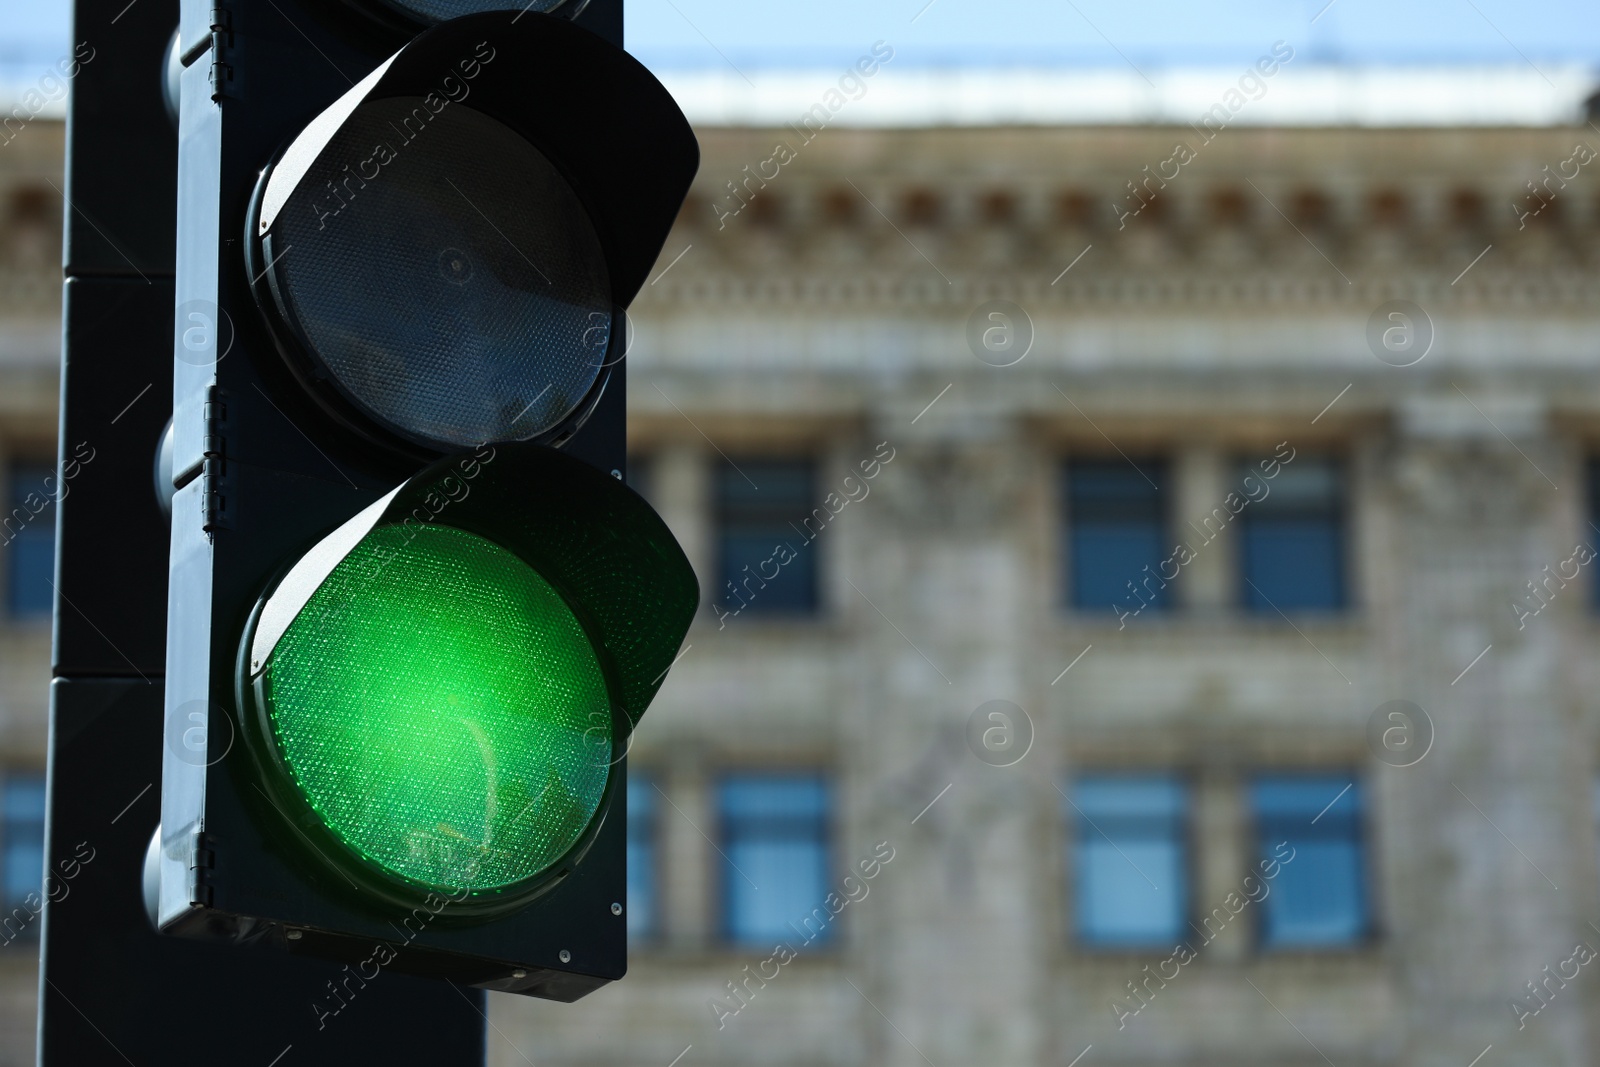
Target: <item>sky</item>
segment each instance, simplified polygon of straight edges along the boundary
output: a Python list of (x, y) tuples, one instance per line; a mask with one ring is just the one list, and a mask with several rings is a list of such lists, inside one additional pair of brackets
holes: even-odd
[[(1282, 38), (1312, 60), (1352, 64), (1499, 64), (1580, 62), (1600, 66), (1600, 9), (1590, 0), (1332, 0), (1130, 0), (745, 0), (627, 0), (627, 47), (654, 69), (737, 66), (740, 70), (845, 65), (880, 39), (896, 47), (896, 63), (941, 66), (1039, 65), (1160, 67), (1243, 64)], [(0, 65), (48, 64), (68, 50), (70, 0), (0, 0)]]
[(1475, 63), (1574, 62), (1600, 64), (1600, 7), (1590, 0), (1333, 0), (1119, 0), (934, 0), (806, 0), (627, 0), (628, 48), (651, 66), (842, 64), (881, 38), (896, 47), (897, 61), (945, 66), (1011, 63), (1110, 66), (1128, 63), (1161, 67), (1246, 63), (1281, 38), (1315, 60), (1360, 64)]

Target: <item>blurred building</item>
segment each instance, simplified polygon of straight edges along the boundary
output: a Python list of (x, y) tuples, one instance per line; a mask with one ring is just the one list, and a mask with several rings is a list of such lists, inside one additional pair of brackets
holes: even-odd
[[(1596, 1061), (1600, 898), (1596, 830), (1595, 467), (1600, 448), (1600, 189), (1575, 146), (1600, 146), (1587, 126), (904, 125), (892, 130), (803, 121), (705, 129), (697, 188), (632, 314), (630, 478), (670, 521), (703, 579), (704, 611), (630, 758), (630, 977), (572, 1006), (492, 997), (493, 1064), (579, 1064), (1224, 1065), (1575, 1065)], [(52, 444), (60, 128), (0, 151), (5, 327), (1, 437), (18, 506)], [(46, 508), (2, 549), (9, 617), (0, 630), (3, 886), (12, 901), (36, 878), (48, 629), (35, 618)], [(8, 1061), (30, 1061), (33, 978), (26, 932), (0, 949)]]
[[(1591, 1023), (1600, 986), (1573, 957), (1577, 944), (1600, 947), (1595, 825), (1595, 611), (1589, 462), (1600, 426), (1597, 186), (1584, 176), (1529, 192), (1527, 181), (1580, 171), (1573, 148), (1600, 138), (1580, 128), (1226, 128), (1204, 142), (1193, 127), (830, 129), (772, 127), (703, 129), (701, 181), (636, 310), (629, 386), (634, 480), (670, 520), (704, 579), (705, 611), (632, 750), (636, 950), (629, 979), (572, 1007), (496, 999), (497, 1064), (797, 1064), (1457, 1065), (1586, 1063), (1600, 1055)], [(1010, 701), (1032, 719), (1032, 745), (1014, 766), (989, 766), (974, 753), (1012, 727), (989, 702)], [(868, 882), (857, 868), (883, 841), (895, 856)]]
[(61, 121), (40, 118), (0, 146), (0, 484), (5, 507), (0, 522), (0, 776), (0, 1065), (33, 1064), (36, 1002), (38, 919), (24, 900), (42, 884), (45, 772), (54, 544), (54, 504), (45, 482), (56, 462), (56, 424), (60, 368), (63, 129)]

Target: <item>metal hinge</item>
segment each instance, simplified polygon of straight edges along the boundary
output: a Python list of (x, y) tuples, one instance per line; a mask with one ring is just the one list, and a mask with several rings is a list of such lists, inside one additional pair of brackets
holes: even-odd
[(234, 42), (231, 13), (223, 8), (212, 8), (210, 14), (211, 46), (211, 62), (209, 74), (212, 101), (219, 103), (224, 96), (238, 97), (235, 81), (235, 70), (231, 61)]
[(190, 902), (209, 907), (214, 903), (214, 888), (210, 883), (210, 873), (215, 867), (215, 854), (212, 840), (202, 831), (197, 831), (193, 836), (189, 865), (190, 887)]
[(219, 386), (212, 384), (207, 387), (206, 400), (203, 411), (204, 425), (201, 499), (203, 514), (203, 530), (210, 531), (221, 528), (231, 528), (227, 507), (226, 486), (227, 476), (225, 434), (227, 409), (223, 391)]

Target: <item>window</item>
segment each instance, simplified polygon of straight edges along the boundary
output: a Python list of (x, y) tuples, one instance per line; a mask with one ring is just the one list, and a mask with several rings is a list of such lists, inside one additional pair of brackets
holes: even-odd
[(37, 905), (43, 896), (44, 860), (44, 830), (46, 802), (44, 777), (32, 774), (11, 774), (0, 785), (0, 940), (9, 941), (18, 936), (37, 936), (36, 910), (24, 903), (29, 894), (36, 894), (33, 904)]
[(630, 941), (648, 940), (658, 935), (660, 918), (659, 871), (659, 795), (652, 780), (643, 776), (634, 775), (629, 777), (627, 803), (627, 931)]
[(718, 468), (715, 484), (719, 582), (714, 599), (730, 614), (794, 615), (815, 613), (817, 606), (815, 550), (810, 544), (832, 516), (816, 498), (814, 464), (807, 460), (772, 460), (740, 459)]
[(1361, 787), (1348, 776), (1274, 776), (1257, 778), (1250, 790), (1256, 833), (1256, 861), (1280, 864), (1269, 895), (1261, 902), (1260, 923), (1261, 944), (1266, 948), (1314, 948), (1347, 946), (1361, 941), (1369, 931), (1361, 832)]
[(12, 464), (9, 474), (10, 507), (3, 523), (7, 557), (7, 607), (12, 617), (25, 618), (48, 617), (52, 609), (55, 541), (55, 513), (52, 494), (47, 488), (46, 480), (53, 484), (54, 468), (47, 464)]
[(1159, 487), (1165, 483), (1165, 465), (1159, 461), (1131, 462), (1120, 460), (1073, 460), (1066, 465), (1064, 498), (1067, 510), (1066, 567), (1071, 608), (1088, 611), (1163, 609), (1170, 603), (1170, 594), (1158, 571), (1159, 563), (1171, 553), (1167, 540), (1167, 494)]
[(1255, 611), (1334, 610), (1345, 606), (1344, 513), (1342, 466), (1335, 460), (1302, 457), (1282, 466), (1275, 479), (1263, 480), (1257, 473), (1245, 488), (1254, 487), (1253, 500), (1240, 512), (1241, 598), (1244, 605)]
[(1165, 774), (1097, 774), (1080, 776), (1074, 784), (1066, 816), (1075, 827), (1073, 858), (1076, 876), (1075, 925), (1078, 940), (1086, 945), (1112, 947), (1170, 946), (1181, 937), (1188, 914), (1188, 852), (1186, 822), (1189, 800), (1187, 784)]
[(825, 901), (829, 891), (828, 826), (829, 784), (820, 776), (789, 774), (737, 774), (721, 780), (716, 794), (724, 856), (722, 892), (724, 936), (736, 944), (769, 948), (780, 940), (800, 949), (803, 943), (827, 941), (833, 934)]

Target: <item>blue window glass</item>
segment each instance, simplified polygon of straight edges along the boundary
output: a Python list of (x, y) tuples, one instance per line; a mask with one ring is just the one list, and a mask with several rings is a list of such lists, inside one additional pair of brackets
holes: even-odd
[(626, 907), (627, 931), (630, 941), (645, 941), (659, 935), (660, 908), (660, 827), (660, 796), (652, 779), (638, 775), (630, 775), (627, 788), (627, 902)]
[[(1259, 921), (1262, 946), (1268, 948), (1313, 948), (1350, 946), (1362, 940), (1370, 930), (1361, 830), (1362, 790), (1352, 777), (1327, 775), (1277, 776), (1257, 778), (1250, 790), (1256, 834), (1256, 861), (1279, 864), (1268, 896), (1262, 901)], [(1273, 867), (1255, 869), (1269, 874)]]
[(798, 948), (828, 941), (834, 935), (833, 920), (825, 904), (829, 889), (828, 829), (830, 802), (828, 782), (818, 775), (741, 774), (726, 777), (718, 784), (717, 801), (721, 829), (723, 926), (726, 939), (737, 944), (768, 948), (781, 941)]
[(1255, 498), (1239, 514), (1239, 541), (1242, 581), (1241, 600), (1246, 607), (1261, 612), (1337, 610), (1346, 604), (1344, 492), (1342, 467), (1337, 461), (1302, 456), (1281, 467), (1276, 477), (1267, 481), (1255, 473), (1239, 492)]
[(1159, 574), (1159, 563), (1171, 554), (1167, 526), (1166, 466), (1158, 461), (1131, 462), (1120, 460), (1074, 460), (1066, 464), (1064, 498), (1067, 510), (1066, 562), (1063, 571), (1069, 583), (1069, 604), (1074, 609), (1088, 611), (1163, 609), (1171, 602), (1171, 592)]
[(816, 552), (812, 542), (833, 517), (815, 493), (815, 464), (808, 460), (768, 460), (744, 458), (718, 467), (715, 482), (719, 584), (713, 597), (723, 610), (734, 614), (799, 615), (814, 613), (818, 606)]
[(1074, 899), (1077, 939), (1086, 945), (1113, 947), (1170, 947), (1182, 936), (1188, 912), (1188, 848), (1186, 828), (1190, 794), (1185, 783), (1167, 774), (1097, 774), (1077, 777), (1065, 815), (1075, 828), (1073, 854), (1076, 882)]
[[(9, 941), (21, 937), (37, 936), (38, 924), (37, 907), (43, 899), (44, 857), (44, 832), (46, 801), (44, 777), (31, 774), (11, 774), (0, 785), (0, 940)], [(24, 901), (30, 894), (36, 894), (31, 906)]]
[(48, 617), (52, 609), (55, 543), (55, 519), (54, 496), (46, 486), (55, 486), (54, 469), (49, 464), (12, 464), (9, 474), (10, 507), (0, 525), (7, 558), (7, 606), (11, 616), (21, 618)]

